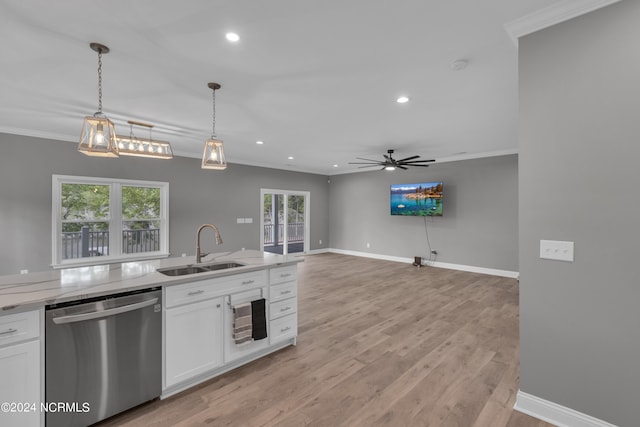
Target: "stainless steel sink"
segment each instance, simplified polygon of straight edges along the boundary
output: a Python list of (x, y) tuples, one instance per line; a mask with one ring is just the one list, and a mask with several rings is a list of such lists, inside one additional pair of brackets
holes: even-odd
[(240, 267), (245, 265), (234, 262), (218, 262), (220, 263), (207, 264), (191, 265), (172, 267), (158, 269), (157, 271), (165, 275), (170, 276), (179, 276), (188, 275), (219, 270)]
[(219, 262), (221, 263), (216, 263), (204, 265), (198, 265), (199, 268), (201, 268), (205, 269), (209, 271), (217, 271), (217, 270), (233, 268), (244, 266), (246, 264), (243, 264), (235, 262)]

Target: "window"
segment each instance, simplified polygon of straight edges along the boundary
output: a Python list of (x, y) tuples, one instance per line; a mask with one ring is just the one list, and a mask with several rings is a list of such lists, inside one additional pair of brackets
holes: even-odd
[(53, 267), (61, 267), (153, 258), (168, 256), (169, 243), (168, 238), (168, 183), (84, 177), (53, 175), (52, 214), (53, 235), (52, 239)]

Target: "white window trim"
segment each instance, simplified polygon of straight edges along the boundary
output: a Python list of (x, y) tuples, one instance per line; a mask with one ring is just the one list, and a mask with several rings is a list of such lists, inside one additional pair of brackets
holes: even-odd
[[(70, 267), (105, 264), (162, 258), (169, 256), (169, 182), (131, 180), (111, 178), (88, 177), (82, 176), (58, 175), (53, 174), (52, 179), (52, 267), (57, 269)], [(122, 220), (121, 215), (121, 188), (124, 186), (151, 187), (160, 189), (160, 232), (161, 238), (159, 251), (142, 253), (109, 255), (100, 257), (78, 258), (65, 260), (61, 259), (60, 237), (62, 232), (61, 207), (61, 189), (63, 183), (109, 185), (117, 191), (110, 191), (110, 231), (114, 231), (110, 235), (110, 247), (121, 249)]]

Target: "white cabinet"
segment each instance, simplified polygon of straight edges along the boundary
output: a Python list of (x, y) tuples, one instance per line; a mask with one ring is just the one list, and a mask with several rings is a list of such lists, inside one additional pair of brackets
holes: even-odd
[(294, 339), (297, 335), (297, 265), (293, 265), (274, 268), (270, 270), (270, 281), (269, 328), (270, 344), (279, 343), (286, 340)]
[(222, 337), (223, 309), (223, 299), (219, 297), (172, 308), (166, 310), (165, 325), (165, 387), (169, 387), (221, 366), (223, 360)]
[(0, 402), (9, 404), (9, 413), (3, 409), (0, 413), (0, 426), (42, 426), (44, 419), (40, 410), (40, 403), (42, 399), (41, 373), (40, 311), (35, 311), (18, 313), (0, 317), (0, 379)]
[[(295, 342), (297, 334), (297, 264), (269, 268), (265, 267), (259, 270), (168, 286), (164, 287), (164, 361), (163, 398), (263, 356)], [(233, 339), (233, 306), (256, 301), (265, 298), (265, 314), (267, 337), (239, 344)]]
[(233, 337), (233, 307), (238, 304), (247, 303), (264, 297), (268, 300), (266, 297), (267, 288), (256, 288), (254, 289), (248, 289), (237, 292), (225, 297), (227, 304), (227, 310), (225, 315), (224, 334), (225, 364), (257, 352), (267, 347), (269, 343), (268, 339), (255, 340), (237, 345)]

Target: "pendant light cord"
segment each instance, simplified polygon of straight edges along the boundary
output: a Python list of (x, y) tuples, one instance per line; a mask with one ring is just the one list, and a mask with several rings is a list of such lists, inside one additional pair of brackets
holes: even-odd
[(102, 114), (102, 49), (99, 49), (98, 52), (98, 112)]

